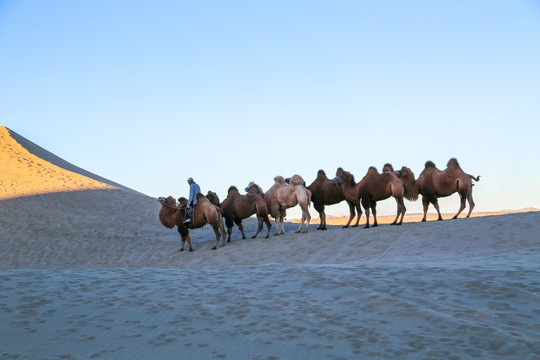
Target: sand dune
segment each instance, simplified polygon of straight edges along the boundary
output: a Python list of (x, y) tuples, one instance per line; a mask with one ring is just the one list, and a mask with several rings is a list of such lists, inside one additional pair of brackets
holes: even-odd
[[(369, 229), (332, 226), (326, 231), (318, 231), (312, 225), (308, 234), (295, 234), (296, 224), (287, 222), (285, 236), (242, 240), (235, 227), (232, 242), (213, 251), (214, 232), (208, 227), (191, 231), (195, 252), (179, 252), (179, 233), (161, 226), (157, 217), (159, 205), (155, 199), (58, 166), (28, 151), (4, 129), (0, 128), (2, 172), (0, 210), (0, 358), (125, 359), (139, 358), (192, 359), (540, 359), (540, 211), (443, 221), (407, 222), (400, 226), (385, 225)], [(245, 220), (246, 235), (255, 233), (256, 220)]]

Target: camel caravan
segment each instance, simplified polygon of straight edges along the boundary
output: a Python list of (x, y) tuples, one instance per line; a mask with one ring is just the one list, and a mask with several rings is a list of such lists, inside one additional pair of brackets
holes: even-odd
[[(466, 206), (466, 200), (469, 204), (468, 219), (475, 205), (472, 196), (473, 181), (479, 181), (480, 176), (475, 177), (464, 172), (455, 158), (451, 158), (448, 162), (445, 170), (439, 170), (432, 161), (427, 161), (423, 170), (417, 179), (411, 169), (404, 166), (399, 170), (394, 170), (391, 164), (385, 164), (380, 174), (375, 167), (370, 167), (365, 175), (359, 182), (355, 181), (354, 175), (340, 167), (333, 179), (329, 179), (323, 170), (318, 171), (316, 178), (308, 187), (301, 176), (295, 175), (286, 179), (281, 176), (276, 176), (270, 189), (266, 192), (252, 180), (245, 189), (246, 195), (240, 194), (237, 187), (231, 186), (228, 190), (227, 197), (221, 203), (216, 193), (209, 191), (207, 195), (197, 194), (198, 203), (195, 207), (188, 223), (184, 223), (184, 210), (187, 204), (187, 199), (183, 197), (178, 199), (179, 203), (171, 196), (157, 198), (162, 206), (159, 212), (159, 219), (162, 225), (171, 229), (176, 226), (182, 241), (180, 251), (184, 251), (186, 241), (190, 252), (193, 251), (189, 230), (209, 225), (214, 229), (216, 239), (212, 249), (217, 249), (221, 238), (223, 247), (227, 236), (227, 242), (231, 241), (232, 229), (235, 223), (242, 235), (242, 239), (246, 239), (242, 220), (255, 215), (258, 221), (258, 228), (252, 238), (256, 238), (266, 224), (267, 233), (264, 238), (269, 238), (271, 230), (270, 216), (275, 220), (275, 228), (274, 236), (285, 234), (284, 223), (287, 209), (300, 205), (302, 212), (300, 225), (296, 232), (308, 232), (311, 217), (308, 209), (311, 202), (319, 215), (320, 223), (317, 230), (327, 230), (325, 207), (346, 201), (349, 207), (350, 214), (347, 224), (342, 228), (348, 228), (356, 216), (356, 220), (352, 227), (358, 227), (363, 208), (366, 214), (366, 228), (370, 228), (370, 216), (373, 215), (372, 228), (377, 226), (376, 202), (392, 197), (396, 200), (397, 212), (392, 225), (401, 225), (406, 211), (404, 200), (415, 201), (422, 195), (423, 215), (422, 222), (426, 221), (427, 211), (431, 203), (437, 211), (439, 221), (443, 220), (438, 203), (438, 198), (447, 197), (457, 192), (460, 197), (460, 207), (453, 219), (457, 219)], [(226, 225), (228, 235), (224, 233)]]

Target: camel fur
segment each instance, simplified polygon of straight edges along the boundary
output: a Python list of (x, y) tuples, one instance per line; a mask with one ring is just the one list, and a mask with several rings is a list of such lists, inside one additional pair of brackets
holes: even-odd
[[(345, 199), (343, 192), (333, 180), (328, 179), (324, 171), (325, 170), (319, 170), (316, 179), (306, 188), (312, 193), (311, 200), (315, 209), (319, 214), (320, 224), (317, 230), (327, 230), (326, 216), (325, 211), (325, 205), (331, 205), (339, 203)], [(355, 216), (355, 204), (347, 200), (350, 212), (350, 217), (348, 223), (345, 227), (347, 227)], [(360, 206), (358, 203), (358, 210)]]
[(159, 213), (159, 219), (162, 225), (171, 229), (176, 225), (181, 236), (182, 244), (180, 251), (184, 251), (185, 242), (187, 241), (189, 247), (189, 251), (193, 251), (191, 240), (188, 229), (194, 229), (202, 227), (207, 224), (211, 225), (216, 235), (216, 240), (213, 249), (216, 250), (221, 236), (222, 240), (222, 246), (224, 246), (226, 236), (223, 224), (223, 217), (220, 209), (215, 206), (203, 195), (199, 193), (197, 196), (197, 204), (194, 208), (191, 222), (183, 225), (181, 208), (187, 204), (187, 199), (183, 197), (179, 198), (180, 203), (177, 207), (176, 200), (171, 196), (157, 198), (162, 206)]
[(258, 221), (258, 227), (257, 232), (251, 237), (255, 239), (263, 227), (263, 221), (266, 225), (268, 230), (265, 238), (269, 238), (271, 228), (271, 224), (268, 218), (268, 208), (264, 197), (264, 193), (261, 188), (252, 181), (245, 190), (249, 193), (245, 195), (241, 195), (235, 186), (231, 186), (228, 190), (227, 198), (219, 205), (224, 213), (225, 222), (228, 232), (228, 238), (227, 242), (231, 242), (231, 237), (233, 225), (237, 225), (242, 235), (242, 239), (246, 239), (243, 227), (242, 220), (256, 213)]
[(311, 199), (311, 191), (305, 188), (303, 178), (298, 175), (293, 175), (288, 184), (282, 176), (276, 176), (274, 179), (274, 185), (265, 193), (268, 209), (271, 216), (275, 219), (276, 227), (276, 231), (274, 235), (284, 234), (284, 219), (286, 215), (286, 209), (299, 205), (302, 211), (302, 216), (300, 226), (296, 232), (297, 233), (301, 232), (304, 222), (306, 222), (306, 229), (302, 232), (308, 232), (309, 224), (311, 217), (308, 209)]
[(371, 210), (374, 218), (373, 227), (378, 226), (376, 215), (376, 202), (387, 199), (391, 196), (395, 198), (397, 205), (397, 214), (395, 219), (391, 225), (401, 225), (406, 211), (403, 199), (404, 195), (404, 187), (402, 182), (394, 172), (379, 173), (374, 167), (370, 167), (367, 173), (358, 184), (355, 182), (354, 177), (350, 172), (343, 171), (341, 175), (336, 177), (336, 181), (342, 188), (346, 199), (356, 204), (361, 201), (362, 206), (366, 212), (366, 222), (365, 229), (370, 227), (369, 219)]
[(475, 177), (464, 172), (455, 158), (451, 158), (447, 164), (447, 168), (442, 171), (438, 169), (432, 161), (427, 161), (424, 169), (416, 181), (414, 178), (414, 174), (409, 168), (404, 167), (399, 171), (399, 175), (405, 186), (408, 197), (415, 199), (422, 195), (423, 212), (424, 212), (422, 221), (426, 221), (428, 208), (430, 203), (434, 206), (438, 214), (438, 221), (443, 220), (438, 203), (438, 198), (449, 196), (457, 192), (460, 197), (460, 208), (452, 219), (457, 219), (466, 206), (466, 200), (469, 205), (469, 210), (466, 217), (469, 218), (475, 206), (472, 195), (472, 189), (473, 185), (472, 180), (479, 181), (480, 176)]

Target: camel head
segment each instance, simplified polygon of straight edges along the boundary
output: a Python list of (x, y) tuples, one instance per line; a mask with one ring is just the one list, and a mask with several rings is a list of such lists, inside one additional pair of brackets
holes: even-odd
[(407, 167), (403, 166), (400, 170), (396, 171), (397, 176), (401, 179), (404, 180), (408, 180), (412, 182), (416, 181), (415, 180), (415, 176), (411, 169)]
[(245, 189), (248, 194), (249, 195), (260, 194), (264, 195), (264, 192), (262, 188), (254, 182), (252, 180)]
[(176, 200), (171, 196), (167, 196), (169, 197), (160, 197), (156, 200), (163, 206), (169, 206), (176, 207)]
[(305, 182), (301, 176), (296, 174), (290, 178), (289, 183), (291, 185), (301, 185), (305, 186)]
[(252, 187), (256, 185), (254, 182), (255, 181), (251, 181), (245, 189), (246, 192), (250, 192), (249, 191)]
[(349, 183), (354, 186), (355, 184), (354, 175), (347, 171), (343, 171), (342, 173), (334, 178), (334, 182), (340, 189), (344, 183)]

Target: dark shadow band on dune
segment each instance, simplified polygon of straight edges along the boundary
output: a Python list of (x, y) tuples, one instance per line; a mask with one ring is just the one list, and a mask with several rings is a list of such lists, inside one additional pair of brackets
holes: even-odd
[(14, 131), (6, 127), (13, 139), (14, 139), (29, 152), (34, 155), (59, 167), (64, 169), (87, 177), (135, 194), (145, 195), (132, 189), (102, 177), (78, 167), (66, 161), (54, 154), (34, 143), (20, 135)]

